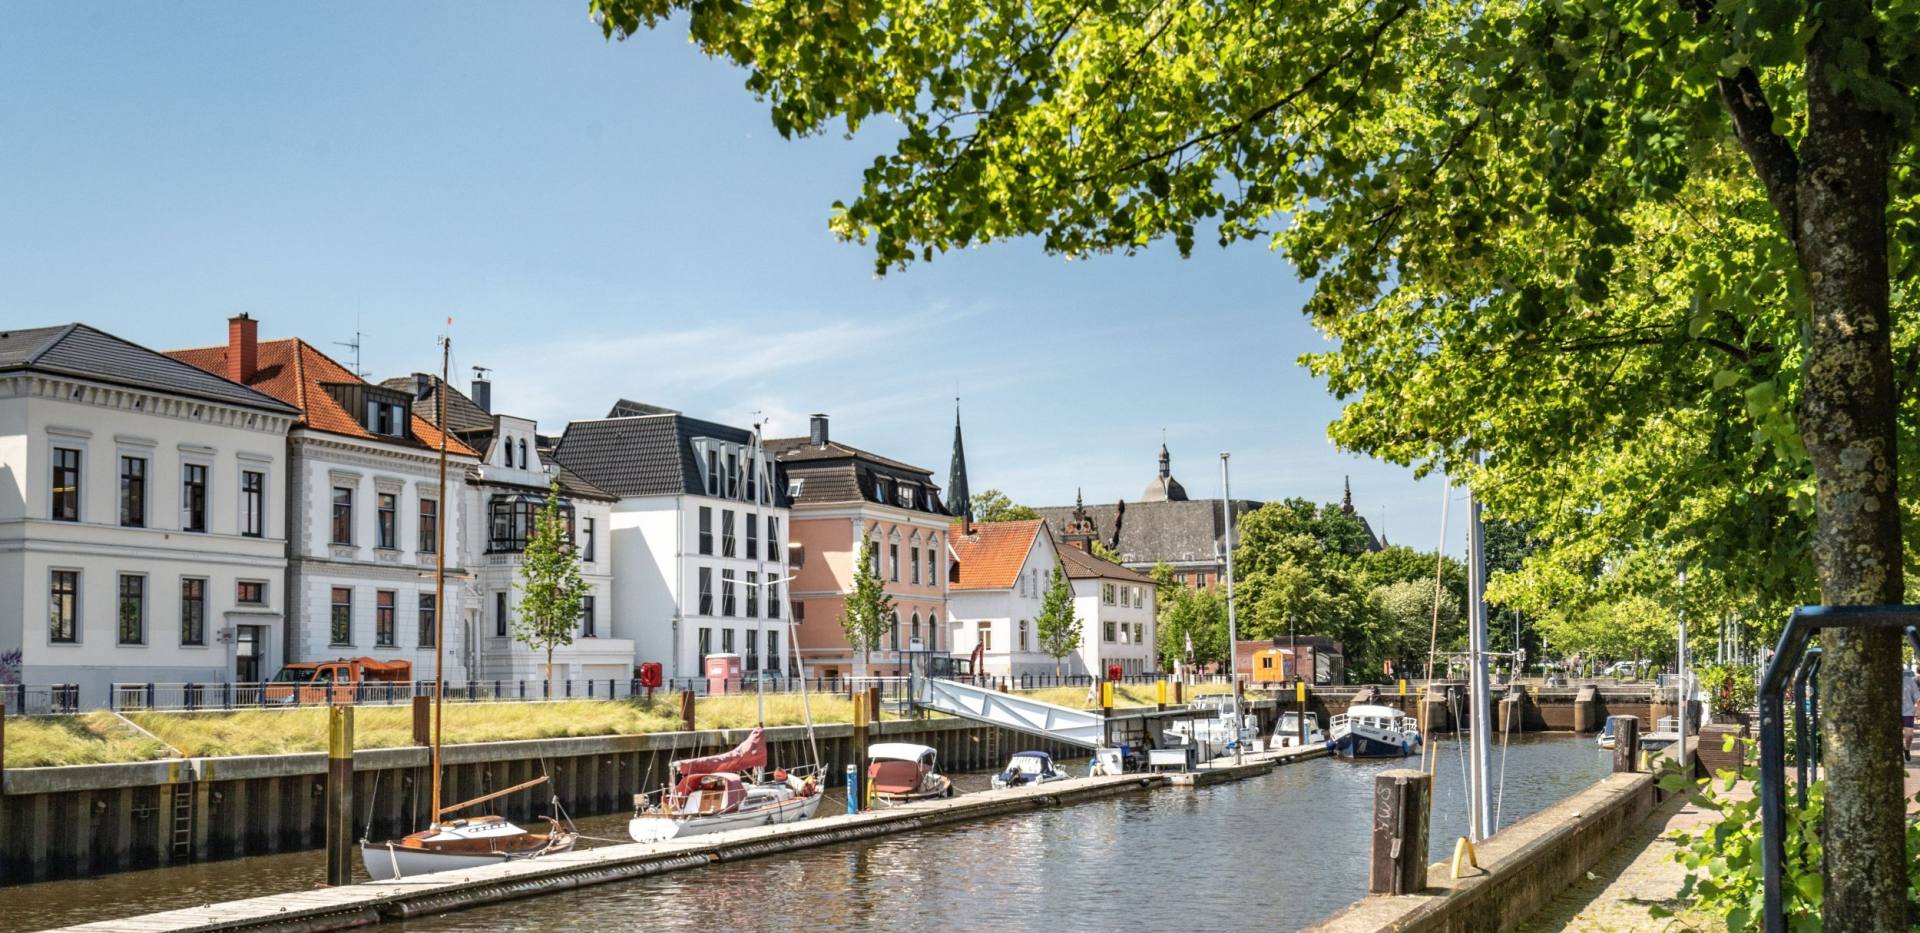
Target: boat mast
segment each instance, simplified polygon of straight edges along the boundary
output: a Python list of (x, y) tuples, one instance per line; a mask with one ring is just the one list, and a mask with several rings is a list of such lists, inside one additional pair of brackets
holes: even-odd
[[(1489, 779), (1491, 720), (1489, 706), (1490, 694), (1487, 661), (1487, 611), (1485, 597), (1484, 529), (1481, 503), (1469, 486), (1469, 601), (1470, 675), (1469, 694), (1471, 725), (1469, 828), (1472, 842), (1482, 841), (1494, 832)], [(1473, 466), (1480, 466), (1481, 456), (1477, 450), (1472, 457)]]
[(1236, 765), (1243, 760), (1243, 740), (1237, 676), (1237, 629), (1234, 596), (1233, 556), (1234, 526), (1230, 492), (1228, 461), (1229, 452), (1220, 452), (1222, 480), (1222, 505), (1225, 518), (1225, 564), (1227, 607), (1229, 631), (1228, 655), (1229, 667), (1229, 694), (1231, 698), (1232, 720), (1230, 734), (1233, 738)]
[[(764, 483), (761, 476), (764, 453), (762, 442), (762, 431), (764, 423), (764, 419), (753, 426), (753, 455), (748, 468), (754, 473), (754, 481), (751, 485), (753, 497), (752, 513), (756, 534), (766, 532), (766, 521), (761, 511), (761, 496), (771, 494), (771, 470), (767, 471)], [(755, 548), (756, 572), (754, 585), (762, 588), (761, 599), (756, 599), (756, 604), (764, 602), (768, 605), (757, 605), (755, 615), (757, 634), (754, 646), (757, 667), (758, 658), (766, 656), (765, 648), (766, 632), (764, 623), (765, 613), (771, 609), (771, 600), (775, 591), (767, 577), (764, 556), (767, 550), (749, 539)], [(764, 670), (756, 670), (756, 707), (758, 724), (764, 727), (765, 678), (768, 672)], [(772, 545), (772, 537), (769, 533), (766, 544), (768, 548)]]
[(448, 507), (446, 495), (447, 455), (446, 402), (450, 360), (450, 334), (442, 337), (443, 361), (441, 382), (436, 391), (436, 425), (439, 435), (436, 523), (435, 582), (433, 729), (430, 755), (431, 783), (431, 825), (438, 826), (442, 813), (442, 782), (441, 767), (444, 619), (446, 614), (444, 557), (448, 542), (445, 532)]

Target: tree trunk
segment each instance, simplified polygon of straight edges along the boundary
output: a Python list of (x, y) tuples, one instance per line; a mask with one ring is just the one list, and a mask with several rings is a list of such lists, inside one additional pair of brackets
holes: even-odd
[[(1837, 0), (1812, 16), (1819, 31), (1807, 52), (1808, 126), (1796, 180), (1795, 243), (1811, 300), (1810, 343), (1797, 419), (1816, 477), (1818, 520), (1814, 556), (1823, 601), (1829, 605), (1897, 604), (1903, 597), (1901, 534), (1896, 465), (1897, 425), (1890, 334), (1888, 243), (1885, 224), (1893, 124), (1885, 115), (1866, 110), (1852, 93), (1833, 87), (1835, 78), (1850, 68), (1839, 60), (1841, 42), (1873, 14), (1865, 0)], [(1825, 928), (1858, 932), (1907, 929), (1901, 756), (1897, 755), (1900, 646), (1897, 633), (1836, 630), (1823, 634), (1822, 727), (1828, 782), (1825, 805)]]
[(547, 694), (549, 698), (554, 697), (554, 684), (552, 658), (553, 652), (553, 648), (549, 645), (546, 650), (546, 668)]

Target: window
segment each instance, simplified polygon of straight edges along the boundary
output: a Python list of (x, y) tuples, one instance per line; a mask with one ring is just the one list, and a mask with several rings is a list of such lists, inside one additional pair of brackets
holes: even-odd
[(393, 647), (396, 643), (396, 632), (395, 617), (396, 595), (394, 591), (380, 590), (376, 592), (376, 616), (375, 645), (379, 647)]
[(332, 517), (331, 540), (332, 544), (352, 545), (352, 533), (353, 489), (348, 487), (334, 487), (332, 495)]
[(1019, 621), (1018, 636), (1018, 642), (1019, 650), (1023, 652), (1028, 651), (1028, 621), (1024, 619)]
[(805, 603), (800, 600), (793, 600), (791, 606), (791, 615), (793, 622), (797, 625), (803, 624), (805, 619)]
[(735, 570), (721, 570), (721, 615), (729, 618), (735, 616), (737, 608), (735, 586)]
[(532, 469), (532, 465), (529, 457), (527, 441), (524, 437), (518, 441), (520, 469)]
[(1117, 623), (1112, 620), (1107, 620), (1104, 624), (1103, 640), (1107, 642), (1115, 642), (1117, 639)]
[(909, 647), (921, 640), (921, 619), (917, 610), (911, 614), (911, 621)]
[[(489, 553), (512, 553), (524, 551), (544, 510), (544, 498), (528, 495), (503, 495), (494, 497), (490, 504), (490, 528)], [(571, 504), (563, 501), (559, 507), (561, 517), (570, 537), (573, 524), (573, 510)]]
[(758, 559), (758, 514), (748, 513), (745, 517), (745, 535), (746, 543), (745, 556), (749, 559)]
[(757, 479), (759, 471), (759, 461), (755, 458), (748, 458), (748, 470), (745, 482), (746, 498), (750, 501), (759, 502), (758, 492), (759, 486)]
[(1104, 583), (1102, 587), (1102, 603), (1109, 606), (1115, 605), (1116, 587), (1114, 583)]
[(778, 672), (782, 666), (779, 648), (779, 632), (775, 630), (766, 632), (766, 668), (770, 671)]
[(437, 637), (437, 596), (432, 593), (423, 593), (418, 596), (417, 610), (418, 644), (421, 648), (434, 647)]
[(1119, 639), (1120, 643), (1125, 644), (1129, 642), (1130, 630), (1130, 626), (1125, 623), (1120, 623), (1119, 628)]
[(180, 644), (196, 646), (205, 645), (206, 597), (206, 581), (201, 578), (181, 578), (181, 621)]
[(727, 628), (721, 630), (721, 640), (722, 652), (730, 654), (735, 651), (734, 629)]
[(721, 541), (723, 557), (736, 557), (736, 545), (734, 527), (734, 511), (724, 508), (721, 512)]
[(80, 473), (81, 453), (76, 448), (53, 448), (50, 516), (52, 520), (76, 522), (80, 520)]
[(767, 559), (771, 561), (778, 561), (780, 557), (779, 530), (779, 518), (770, 515), (767, 519), (767, 534), (766, 543)]
[(749, 618), (757, 618), (759, 614), (759, 573), (748, 570), (745, 574), (745, 615)]
[(437, 553), (439, 529), (439, 513), (437, 500), (422, 498), (419, 504), (418, 550), (421, 554)]
[(236, 603), (243, 605), (257, 606), (266, 604), (266, 584), (262, 581), (241, 580), (236, 582)]
[(190, 463), (183, 465), (183, 483), (182, 506), (183, 513), (182, 530), (192, 532), (205, 532), (207, 528), (207, 465)]
[(145, 577), (133, 574), (122, 574), (119, 578), (119, 643), (125, 645), (145, 644)]
[(712, 638), (712, 632), (710, 628), (702, 627), (698, 629), (698, 655), (701, 667), (704, 668), (704, 661), (711, 652)]
[(395, 437), (404, 436), (407, 432), (407, 415), (405, 406), (376, 399), (369, 399), (366, 403), (367, 418), (366, 425), (369, 431), (384, 436)]
[(767, 608), (767, 618), (776, 619), (780, 618), (781, 599), (780, 594), (780, 584), (777, 580), (768, 583)]
[(376, 548), (391, 549), (397, 547), (397, 496), (389, 493), (379, 493), (377, 499)]
[(891, 542), (888, 547), (889, 563), (889, 581), (894, 582), (900, 581), (900, 548), (898, 542)]
[(735, 453), (729, 452), (726, 458), (726, 486), (725, 497), (735, 499), (739, 497), (739, 469), (738, 458)]
[(798, 499), (802, 494), (804, 487), (805, 478), (795, 478), (790, 480), (787, 492), (790, 499)]
[(890, 623), (888, 627), (889, 643), (889, 650), (896, 651), (900, 650), (900, 637), (901, 631), (900, 620), (896, 610), (890, 614)]
[(495, 595), (495, 629), (496, 637), (507, 637), (509, 633), (508, 602), (508, 595), (506, 591), (497, 591)]
[(993, 650), (992, 639), (992, 630), (990, 621), (982, 621), (977, 624), (979, 644), (982, 646), (982, 650), (989, 652)]
[(582, 595), (581, 600), (581, 637), (597, 637), (597, 632), (595, 614), (595, 598), (590, 595)]
[(713, 531), (712, 527), (713, 511), (711, 507), (703, 506), (699, 510), (699, 526), (698, 553), (705, 555), (713, 555)]
[(1137, 622), (1133, 624), (1134, 638), (1136, 644), (1145, 644), (1144, 633), (1144, 624)]
[(595, 520), (591, 518), (583, 518), (580, 535), (581, 539), (580, 546), (582, 553), (582, 560), (586, 562), (593, 562), (595, 558)]
[(51, 572), (49, 595), (49, 640), (56, 643), (77, 643), (78, 617), (79, 571), (55, 570)]
[(939, 579), (937, 572), (937, 553), (938, 547), (937, 540), (929, 543), (926, 553), (926, 583), (931, 584), (937, 584)]
[(910, 582), (918, 585), (921, 581), (920, 558), (920, 547), (916, 544), (910, 548)]
[(263, 537), (265, 530), (265, 473), (258, 471), (247, 470), (241, 472), (241, 535), (253, 537)]
[(720, 479), (718, 455), (718, 451), (708, 450), (706, 462), (707, 495), (715, 497), (720, 496)]
[(330, 636), (330, 643), (334, 645), (352, 645), (352, 589), (347, 587), (333, 587), (331, 591)]
[(146, 499), (147, 459), (142, 457), (121, 456), (119, 522), (124, 527), (144, 527), (146, 523)]
[(757, 631), (749, 630), (745, 632), (745, 671), (757, 671), (759, 667), (757, 636)]
[(713, 612), (713, 601), (712, 568), (702, 567), (698, 570), (699, 582), (699, 603), (698, 614), (702, 616), (711, 616)]
[(930, 611), (927, 616), (926, 621), (927, 640), (926, 649), (932, 651), (938, 651), (940, 626), (934, 612)]

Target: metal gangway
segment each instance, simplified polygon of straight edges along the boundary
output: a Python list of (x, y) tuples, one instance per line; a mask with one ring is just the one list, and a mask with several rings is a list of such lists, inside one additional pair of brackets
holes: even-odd
[(991, 688), (942, 678), (915, 677), (913, 703), (920, 708), (1003, 727), (1089, 749), (1099, 749), (1107, 746), (1107, 719), (1096, 711), (1069, 708), (1014, 694), (1003, 693)]

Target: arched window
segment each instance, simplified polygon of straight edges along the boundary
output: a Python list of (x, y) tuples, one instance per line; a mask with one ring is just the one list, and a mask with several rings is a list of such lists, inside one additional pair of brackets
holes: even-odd
[(889, 629), (890, 639), (890, 650), (897, 651), (900, 649), (900, 620), (897, 611), (891, 613), (891, 624)]
[(917, 610), (911, 614), (910, 645), (921, 640), (921, 620), (920, 615)]
[(520, 465), (522, 469), (530, 469), (530, 460), (528, 454), (527, 441), (523, 438), (519, 440), (519, 455)]

